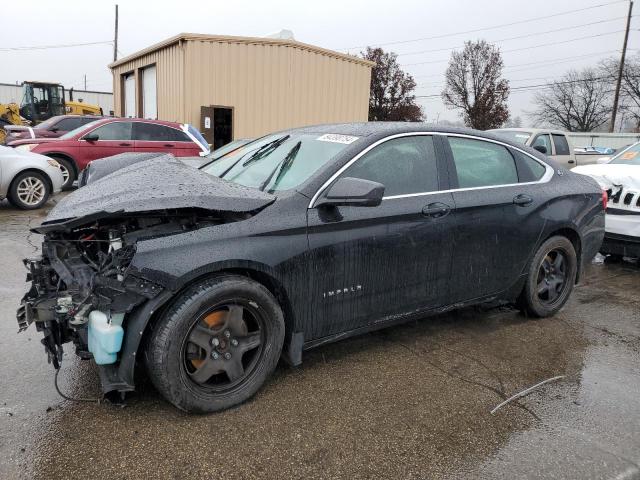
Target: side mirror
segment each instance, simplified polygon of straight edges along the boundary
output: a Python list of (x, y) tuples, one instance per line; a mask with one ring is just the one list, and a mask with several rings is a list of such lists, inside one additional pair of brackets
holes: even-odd
[(533, 148), (541, 153), (546, 154), (547, 154), (547, 150), (545, 146), (541, 145), (537, 145), (533, 147)]
[(58, 132), (59, 129), (58, 128), (54, 126), (55, 127), (53, 127), (48, 130), (54, 133)]
[(349, 177), (344, 177), (335, 182), (321, 199), (316, 204), (316, 206), (377, 206), (381, 204), (384, 193), (385, 187), (380, 183), (362, 179)]
[(86, 135), (81, 139), (91, 142), (97, 141), (99, 139), (99, 135), (95, 133), (90, 133)]

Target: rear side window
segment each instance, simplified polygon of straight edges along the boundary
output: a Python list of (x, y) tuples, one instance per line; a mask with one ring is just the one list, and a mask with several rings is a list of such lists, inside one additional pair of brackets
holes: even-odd
[(518, 183), (518, 175), (514, 159), (507, 149), (500, 145), (480, 140), (456, 137), (449, 137), (450, 144), (457, 173), (459, 188), (471, 188)]
[(432, 136), (415, 136), (398, 138), (387, 141), (376, 147), (359, 159), (343, 173), (341, 177), (351, 177), (374, 181), (383, 184), (385, 188), (384, 196), (389, 196), (436, 191), (438, 190), (438, 183), (437, 166)]
[(54, 125), (52, 127), (57, 129), (61, 131), (70, 131), (81, 126), (85, 124), (79, 116), (78, 118), (66, 118), (61, 120)]
[(556, 155), (570, 155), (570, 149), (567, 141), (565, 135), (556, 134), (552, 134), (553, 140), (555, 147)]
[(537, 146), (541, 146), (545, 147), (546, 151), (545, 153), (548, 155), (552, 155), (552, 151), (551, 142), (550, 136), (547, 134), (541, 134), (536, 137), (531, 145), (532, 148)]
[(546, 172), (546, 167), (539, 162), (533, 159), (527, 155), (516, 150), (511, 150), (512, 153), (516, 160), (519, 179), (521, 183), (526, 182), (534, 182), (540, 180)]
[(142, 141), (178, 141), (191, 142), (190, 138), (183, 132), (167, 126), (150, 123), (144, 123), (138, 122), (134, 124), (134, 139)]
[(112, 122), (97, 128), (90, 133), (96, 133), (99, 137), (99, 140), (132, 140), (132, 126), (131, 122)]

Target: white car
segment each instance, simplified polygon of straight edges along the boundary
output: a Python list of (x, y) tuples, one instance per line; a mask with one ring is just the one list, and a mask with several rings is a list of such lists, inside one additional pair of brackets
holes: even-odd
[(608, 193), (608, 202), (606, 214), (605, 238), (600, 253), (616, 256), (640, 257), (640, 141), (621, 151), (606, 163), (576, 167), (571, 171), (593, 177)]
[(7, 198), (12, 205), (24, 209), (37, 209), (46, 203), (52, 193), (60, 192), (64, 180), (62, 172), (57, 161), (43, 155), (14, 149), (9, 147), (0, 146), (0, 200)]

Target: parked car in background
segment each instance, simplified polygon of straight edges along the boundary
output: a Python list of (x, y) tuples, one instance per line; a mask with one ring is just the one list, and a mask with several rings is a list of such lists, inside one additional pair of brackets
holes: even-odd
[(33, 139), (16, 141), (13, 145), (18, 149), (43, 154), (55, 159), (61, 164), (65, 178), (63, 189), (69, 189), (80, 173), (90, 161), (126, 152), (170, 153), (177, 157), (203, 156), (209, 153), (208, 145), (198, 130), (190, 125), (164, 121), (124, 118), (105, 118), (77, 128), (55, 139)]
[(0, 146), (0, 200), (7, 198), (12, 205), (22, 209), (38, 209), (47, 202), (51, 194), (61, 191), (63, 181), (63, 176), (59, 165), (55, 160), (45, 156), (29, 152), (18, 151), (12, 148)]
[[(571, 168), (577, 165), (577, 159), (571, 147), (571, 143), (565, 133), (558, 130), (518, 128), (505, 128), (501, 129), (488, 130), (493, 133), (501, 137), (529, 146), (550, 157), (560, 165), (566, 168)], [(595, 157), (592, 161), (588, 160), (580, 163), (596, 163)]]
[(4, 127), (6, 134), (5, 144), (13, 147), (12, 142), (19, 140), (39, 138), (57, 138), (70, 131), (104, 117), (96, 116), (64, 115), (55, 116), (37, 125), (32, 127), (21, 125), (8, 125)]
[(26, 260), (32, 284), (17, 313), (20, 330), (35, 322), (54, 367), (59, 369), (63, 342), (75, 342), (77, 355), (97, 361), (104, 391), (116, 394), (133, 390), (136, 360), (146, 361), (146, 371), (159, 392), (180, 410), (209, 413), (239, 404), (255, 394), (283, 355), (292, 364), (300, 364), (303, 350), (379, 328), (468, 305), (501, 302), (516, 303), (531, 317), (548, 317), (561, 310), (586, 265), (599, 249), (604, 233), (603, 192), (594, 180), (556, 167), (547, 157), (521, 144), (473, 130), (436, 127), (418, 123), (372, 123), (317, 126), (284, 131), (262, 137), (200, 169), (193, 169), (168, 155), (125, 167), (68, 195), (58, 203), (35, 231), (44, 235), (42, 257)]
[(606, 215), (606, 230), (604, 240), (600, 252), (615, 258), (620, 258), (624, 256), (635, 257), (640, 257), (640, 141), (623, 150), (606, 163), (596, 165), (580, 166), (573, 169), (574, 172), (589, 176), (595, 179), (608, 194), (608, 201)]
[[(98, 180), (120, 169), (132, 164), (146, 161), (152, 158), (156, 158), (169, 154), (163, 153), (124, 153), (109, 157), (95, 160), (89, 163), (81, 172), (78, 179), (78, 188)], [(195, 168), (200, 168), (229, 154), (236, 151), (253, 140), (249, 139), (239, 139), (211, 152), (203, 157), (179, 157), (180, 161)]]

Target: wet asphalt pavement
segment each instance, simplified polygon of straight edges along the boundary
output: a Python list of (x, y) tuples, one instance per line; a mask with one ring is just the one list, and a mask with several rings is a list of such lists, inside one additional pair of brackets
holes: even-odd
[[(593, 264), (563, 311), (554, 318), (532, 321), (509, 309), (482, 311), (469, 309), (388, 329), (306, 352), (301, 367), (279, 366), (275, 374), (252, 400), (232, 410), (207, 416), (193, 416), (176, 411), (145, 381), (124, 409), (107, 404), (75, 403), (60, 399), (53, 387), (53, 367), (48, 364), (34, 327), (18, 335), (14, 312), (26, 287), (21, 259), (39, 250), (39, 235), (30, 235), (27, 228), (40, 222), (45, 212), (23, 213), (0, 201), (0, 452), (0, 478), (73, 479), (187, 478), (194, 479), (299, 478), (518, 478), (617, 479), (640, 478), (640, 268), (635, 263)], [(91, 363), (78, 361), (69, 347), (60, 376), (62, 389), (76, 397), (96, 397), (99, 391), (97, 373)], [(490, 410), (511, 395), (558, 374), (566, 376), (491, 414)]]

